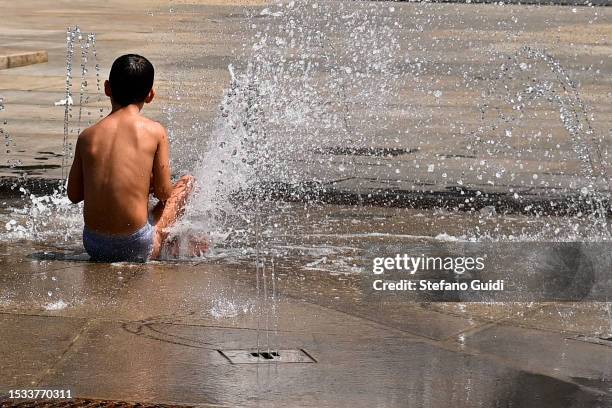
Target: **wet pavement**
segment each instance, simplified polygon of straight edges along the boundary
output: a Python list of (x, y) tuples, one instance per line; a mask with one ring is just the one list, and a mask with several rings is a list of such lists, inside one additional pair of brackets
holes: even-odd
[[(24, 387), (70, 389), (79, 397), (86, 398), (184, 404), (209, 404), (233, 406), (407, 406), (442, 407), (452, 403), (457, 406), (604, 407), (612, 401), (610, 378), (611, 347), (574, 340), (564, 321), (550, 325), (550, 316), (556, 316), (566, 304), (480, 304), (475, 306), (439, 304), (434, 306), (416, 303), (391, 306), (347, 297), (343, 279), (320, 276), (326, 287), (313, 288), (293, 276), (283, 277), (279, 286), (274, 306), (258, 317), (258, 301), (251, 269), (206, 264), (96, 265), (72, 261), (72, 265), (26, 261), (22, 264), (2, 267), (17, 274), (4, 273), (2, 279), (2, 390)], [(257, 365), (232, 365), (218, 350), (255, 349), (258, 341), (262, 350), (303, 349), (317, 361), (310, 364), (273, 363)], [(603, 316), (606, 307), (579, 303), (571, 307), (574, 317), (577, 311)], [(586, 320), (569, 318), (574, 325)], [(586, 327), (572, 328), (583, 333)]]
[[(96, 31), (98, 56), (104, 76), (116, 54), (137, 51), (151, 57), (158, 70), (158, 101), (146, 112), (168, 126), (173, 140), (175, 172), (190, 171), (210, 139), (229, 78), (228, 63), (243, 71), (247, 61), (272, 65), (280, 60), (264, 58), (250, 47), (255, 33), (283, 34), (289, 20), (275, 17), (266, 1), (211, 1), (173, 2), (142, 0), (135, 2), (28, 2), (0, 4), (7, 13), (0, 34), (4, 45), (49, 52), (49, 63), (0, 71), (0, 91), (6, 110), (0, 113), (0, 126), (11, 134), (1, 158), (2, 189), (12, 192), (0, 200), (0, 394), (0, 406), (9, 389), (38, 388), (70, 389), (78, 398), (203, 406), (420, 407), (612, 407), (612, 319), (607, 294), (609, 274), (595, 268), (587, 278), (566, 273), (579, 241), (609, 241), (609, 226), (581, 213), (575, 217), (544, 216), (540, 210), (525, 210), (535, 198), (554, 208), (558, 200), (572, 204), (574, 214), (583, 210), (571, 200), (588, 182), (556, 105), (541, 105), (512, 120), (512, 134), (504, 133), (511, 105), (492, 113), (478, 110), (483, 103), (499, 101), (505, 86), (516, 92), (531, 78), (520, 65), (524, 45), (546, 49), (578, 84), (584, 112), (608, 154), (610, 113), (609, 8), (379, 3), (373, 31), (384, 34), (389, 21), (408, 59), (394, 65), (410, 75), (393, 98), (381, 102), (347, 98), (343, 107), (327, 93), (350, 132), (322, 132), (324, 121), (295, 129), (288, 144), (283, 121), (269, 140), (296, 147), (282, 159), (296, 165), (275, 180), (274, 195), (290, 201), (303, 201), (304, 191), (315, 202), (326, 201), (344, 205), (269, 202), (260, 237), (255, 239), (243, 220), (230, 225), (227, 241), (221, 240), (206, 257), (136, 264), (90, 264), (80, 245), (82, 222), (79, 209), (50, 203), (59, 196), (30, 198), (18, 190), (24, 171), (33, 179), (61, 177), (64, 107), (53, 105), (64, 96), (65, 28), (79, 23), (85, 32)], [(572, 287), (573, 279), (587, 284), (587, 294), (561, 301), (556, 290), (534, 299), (467, 301), (459, 296), (375, 296), (367, 289), (372, 277), (363, 259), (394, 246), (414, 251), (441, 250), (485, 241), (515, 255), (518, 240), (532, 247), (568, 244), (569, 252), (547, 265), (547, 272), (561, 271), (559, 285)], [(535, 257), (528, 266), (506, 262), (500, 270), (513, 272), (512, 278), (531, 287), (547, 283), (530, 267), (542, 261)], [(330, 57), (357, 37), (338, 35), (328, 28), (316, 53)], [(279, 352), (281, 359), (259, 357), (259, 364), (234, 364), (225, 356), (244, 349), (243, 359), (253, 362), (249, 352)], [(327, 2), (320, 8), (342, 16), (369, 2)], [(88, 122), (95, 120), (108, 104), (94, 99), (84, 107)], [(534, 63), (536, 79), (560, 84), (542, 61)], [(492, 82), (505, 58), (516, 59), (505, 82)], [(283, 363), (284, 352), (310, 356), (315, 362)], [(333, 73), (325, 65), (314, 74), (319, 86)], [(472, 146), (477, 133), (500, 143), (490, 150), (485, 142)], [(322, 16), (314, 12), (298, 22), (306, 27)], [(279, 46), (272, 54), (282, 59), (292, 50)], [(264, 259), (265, 270), (256, 270), (258, 251)], [(350, 68), (365, 72), (367, 65), (361, 60)], [(43, 183), (39, 190), (57, 189), (58, 183)], [(537, 215), (504, 214), (500, 208)], [(521, 138), (544, 129), (550, 135)], [(299, 186), (296, 190), (277, 188), (287, 183)], [(345, 53), (337, 64), (358, 56)], [(481, 95), (491, 85), (493, 98)], [(600, 179), (594, 189), (607, 192)], [(389, 84), (380, 74), (376, 83)]]
[[(610, 330), (610, 303), (598, 301), (478, 302), (446, 302), (389, 296), (371, 296), (365, 288), (369, 273), (355, 268), (366, 249), (376, 241), (428, 248), (436, 242), (455, 239), (461, 229), (454, 215), (415, 214), (414, 210), (373, 208), (366, 218), (362, 210), (323, 207), (283, 212), (293, 216), (265, 240), (264, 250), (278, 254), (258, 282), (253, 254), (219, 246), (208, 258), (140, 264), (90, 264), (80, 248), (78, 236), (67, 242), (4, 241), (0, 246), (1, 390), (32, 387), (70, 389), (79, 398), (209, 406), (358, 406), (473, 407), (477, 406), (564, 407), (608, 407), (612, 402), (612, 348), (608, 338)], [(287, 350), (303, 350), (317, 362), (309, 363), (232, 364), (221, 352), (236, 349), (255, 352), (259, 346), (262, 351)], [(396, 216), (412, 220), (410, 231), (389, 220)], [(298, 219), (308, 213), (312, 224)], [(428, 221), (430, 217), (438, 219), (438, 226)]]

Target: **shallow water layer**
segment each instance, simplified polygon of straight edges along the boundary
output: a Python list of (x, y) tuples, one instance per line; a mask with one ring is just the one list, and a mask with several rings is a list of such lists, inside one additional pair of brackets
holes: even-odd
[[(192, 261), (213, 260), (217, 262), (239, 263), (253, 261), (257, 249), (276, 259), (278, 263), (301, 267), (306, 270), (326, 270), (332, 273), (358, 273), (361, 269), (355, 266), (355, 262), (371, 245), (390, 244), (407, 244), (425, 241), (436, 242), (534, 242), (545, 241), (556, 242), (579, 241), (596, 242), (609, 240), (606, 231), (599, 231), (591, 218), (545, 216), (540, 217), (514, 214), (497, 214), (491, 206), (475, 212), (450, 211), (442, 209), (420, 209), (360, 206), (343, 206), (277, 202), (260, 203), (260, 210), (244, 216), (227, 217), (221, 229), (211, 232), (212, 249), (201, 257), (193, 258), (184, 253), (178, 258)], [(82, 253), (81, 241), (82, 223), (81, 206), (71, 204), (59, 193), (51, 196), (25, 196), (21, 199), (4, 199), (0, 211), (1, 238), (14, 242), (33, 242), (39, 246)], [(189, 233), (177, 237), (186, 245)]]
[[(0, 387), (20, 386), (33, 375), (41, 375), (43, 384), (70, 384), (77, 395), (100, 396), (106, 399), (128, 399), (251, 406), (263, 403), (320, 407), (345, 405), (350, 400), (356, 406), (379, 404), (404, 407), (406, 399), (426, 407), (490, 405), (548, 408), (563, 406), (591, 408), (610, 403), (610, 348), (604, 339), (609, 335), (610, 302), (444, 302), (395, 296), (373, 297), (364, 292), (359, 273), (333, 274), (320, 268), (300, 269), (301, 257), (294, 267), (276, 268), (274, 293), (269, 268), (267, 272), (268, 294), (263, 296), (264, 281), (257, 284), (253, 261), (235, 265), (221, 261), (132, 264), (92, 264), (74, 256), (73, 250), (28, 242), (4, 243), (0, 244), (0, 331), (6, 350)], [(230, 365), (217, 350), (256, 349), (306, 349), (318, 362), (314, 364)], [(380, 233), (368, 234), (368, 240), (379, 240)], [(62, 353), (60, 364), (53, 357)], [(72, 254), (63, 260), (58, 255)]]

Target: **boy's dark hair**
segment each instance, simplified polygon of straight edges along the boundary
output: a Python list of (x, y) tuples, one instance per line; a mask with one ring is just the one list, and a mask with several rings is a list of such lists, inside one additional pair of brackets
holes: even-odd
[(127, 54), (121, 56), (115, 60), (110, 71), (109, 80), (113, 101), (117, 104), (123, 107), (131, 104), (144, 102), (147, 96), (153, 87), (154, 77), (154, 67), (146, 58), (135, 54)]

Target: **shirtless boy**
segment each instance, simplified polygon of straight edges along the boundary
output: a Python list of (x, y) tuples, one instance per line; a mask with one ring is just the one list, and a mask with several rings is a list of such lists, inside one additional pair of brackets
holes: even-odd
[[(182, 213), (187, 199), (193, 187), (193, 176), (184, 176), (174, 186), (171, 181), (168, 135), (162, 125), (146, 118), (140, 113), (144, 105), (152, 102), (155, 96), (154, 85), (154, 68), (147, 59), (138, 55), (130, 54), (121, 56), (113, 63), (109, 77), (105, 84), (105, 93), (111, 100), (112, 112), (99, 122), (81, 133), (77, 140), (73, 164), (70, 171), (67, 193), (73, 204), (84, 200), (84, 219), (83, 244), (92, 260), (106, 262), (129, 261), (144, 261), (158, 258), (167, 235), (165, 229), (172, 225)], [(159, 201), (149, 214), (149, 195), (151, 191)]]

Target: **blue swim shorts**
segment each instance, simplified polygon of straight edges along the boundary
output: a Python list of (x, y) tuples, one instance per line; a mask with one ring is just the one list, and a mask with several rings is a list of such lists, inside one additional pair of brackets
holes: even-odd
[(145, 262), (150, 258), (153, 248), (154, 228), (150, 223), (146, 223), (141, 229), (132, 234), (127, 236), (123, 236), (102, 234), (91, 230), (85, 227), (83, 231), (83, 244), (92, 261), (101, 262)]

